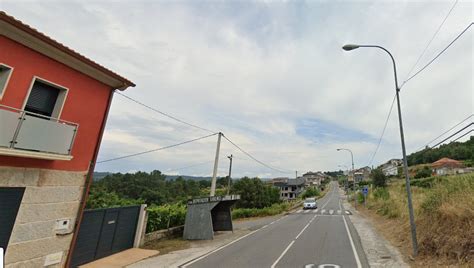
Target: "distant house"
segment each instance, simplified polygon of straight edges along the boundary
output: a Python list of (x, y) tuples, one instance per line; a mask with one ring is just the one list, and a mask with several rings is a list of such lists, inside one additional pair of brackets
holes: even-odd
[(295, 199), (302, 193), (304, 189), (305, 181), (303, 178), (300, 177), (296, 179), (282, 178), (276, 178), (272, 180), (272, 182), (273, 186), (279, 188), (280, 192), (280, 199), (285, 200), (290, 200)]
[(329, 177), (325, 174), (321, 172), (308, 172), (304, 174), (303, 174), (302, 178), (304, 179), (306, 187), (307, 186), (320, 186), (325, 179)]
[(450, 175), (454, 174), (465, 173), (464, 166), (462, 162), (460, 161), (448, 158), (442, 158), (437, 161), (431, 164), (432, 167), (434, 172), (438, 175)]
[(363, 181), (369, 181), (370, 179), (371, 170), (373, 170), (369, 167), (368, 166), (355, 170), (354, 171), (354, 178), (356, 183)]
[(402, 163), (403, 163), (401, 159), (391, 159), (385, 163), (381, 165), (382, 172), (383, 172), (385, 176), (397, 176), (398, 174), (398, 167), (402, 165)]

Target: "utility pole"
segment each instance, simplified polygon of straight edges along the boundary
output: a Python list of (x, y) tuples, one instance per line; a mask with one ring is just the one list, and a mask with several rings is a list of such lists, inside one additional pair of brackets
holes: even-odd
[(298, 171), (295, 171), (296, 177), (294, 178), (298, 178)]
[(228, 155), (227, 157), (230, 161), (229, 171), (228, 180), (227, 195), (229, 195), (231, 183), (231, 178), (232, 166), (233, 156), (232, 153), (229, 157)]
[(220, 150), (221, 136), (224, 134), (220, 132), (219, 131), (218, 136), (217, 145), (215, 157), (214, 167), (213, 172), (213, 176), (211, 182), (211, 188), (210, 195), (211, 197), (215, 196), (216, 185), (216, 181), (218, 166), (219, 154)]

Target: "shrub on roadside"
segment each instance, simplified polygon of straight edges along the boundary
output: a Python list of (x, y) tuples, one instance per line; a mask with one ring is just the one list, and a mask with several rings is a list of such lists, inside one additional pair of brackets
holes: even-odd
[(147, 233), (159, 230), (166, 229), (168, 226), (169, 221), (169, 227), (173, 227), (183, 225), (185, 220), (186, 210), (186, 206), (182, 204), (174, 204), (168, 205), (169, 204), (160, 206), (153, 205), (147, 208), (148, 215), (147, 228)]
[(265, 207), (260, 209), (256, 208), (237, 208), (232, 211), (232, 218), (235, 219), (241, 218), (258, 217), (269, 216), (276, 215), (288, 210), (290, 208), (291, 204), (292, 203), (282, 203), (280, 204), (273, 204), (273, 205), (269, 207)]
[(320, 191), (315, 187), (310, 187), (305, 190), (305, 191), (301, 196), (302, 200), (303, 199), (310, 197), (318, 197), (320, 195)]

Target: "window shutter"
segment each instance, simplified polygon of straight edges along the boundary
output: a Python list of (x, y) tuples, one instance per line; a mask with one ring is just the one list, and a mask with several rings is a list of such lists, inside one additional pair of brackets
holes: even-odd
[(26, 105), (25, 110), (47, 116), (51, 116), (53, 112), (59, 93), (59, 89), (56, 88), (37, 81), (36, 81), (32, 88)]

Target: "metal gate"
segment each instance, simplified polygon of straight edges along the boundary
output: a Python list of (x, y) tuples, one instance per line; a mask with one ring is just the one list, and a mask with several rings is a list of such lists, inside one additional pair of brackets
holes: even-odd
[(11, 234), (15, 221), (20, 205), (25, 189), (26, 188), (14, 187), (0, 187), (0, 247), (4, 249), (4, 252), (6, 252), (8, 243), (10, 238)]
[(71, 262), (71, 266), (75, 267), (92, 261), (124, 250), (133, 247), (136, 229), (140, 210), (140, 206), (131, 206), (127, 207), (111, 208), (103, 209), (85, 210), (80, 227)]

